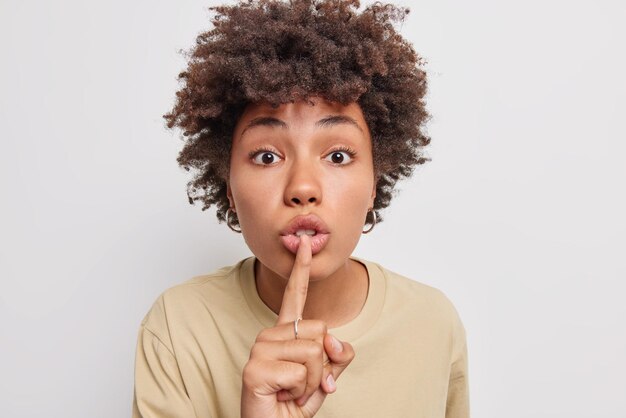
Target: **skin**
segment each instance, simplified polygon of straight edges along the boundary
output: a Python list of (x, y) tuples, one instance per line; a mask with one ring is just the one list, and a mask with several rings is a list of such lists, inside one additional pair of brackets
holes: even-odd
[[(232, 207), (237, 214), (244, 238), (257, 259), (255, 278), (260, 298), (279, 316), (276, 326), (262, 331), (258, 336), (243, 372), (242, 417), (309, 417), (315, 414), (328, 394), (336, 390), (335, 381), (355, 355), (349, 343), (337, 341), (326, 330), (347, 323), (358, 315), (367, 297), (368, 279), (365, 266), (349, 258), (360, 239), (367, 212), (374, 204), (375, 184), (370, 133), (358, 103), (343, 105), (313, 97), (312, 103), (301, 101), (273, 108), (266, 104), (252, 104), (246, 108), (234, 131), (227, 193)], [(280, 232), (295, 216), (313, 213), (328, 225), (329, 243), (318, 253), (312, 256), (310, 239), (302, 236), (296, 255), (287, 250), (280, 239)], [(299, 324), (299, 340), (294, 339), (293, 320), (303, 317)]]

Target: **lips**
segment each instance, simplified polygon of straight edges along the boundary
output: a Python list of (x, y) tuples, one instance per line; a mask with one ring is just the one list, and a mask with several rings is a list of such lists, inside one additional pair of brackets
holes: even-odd
[(280, 233), (282, 242), (285, 248), (296, 255), (300, 240), (298, 234), (306, 233), (311, 236), (311, 247), (313, 256), (318, 253), (327, 245), (329, 237), (329, 232), (327, 227), (321, 218), (313, 214), (301, 215), (294, 218), (288, 224)]

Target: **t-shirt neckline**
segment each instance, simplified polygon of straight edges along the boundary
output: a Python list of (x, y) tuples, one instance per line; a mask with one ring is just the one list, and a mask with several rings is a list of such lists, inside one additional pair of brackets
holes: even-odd
[[(344, 341), (354, 341), (374, 325), (382, 310), (385, 298), (386, 278), (380, 266), (372, 262), (352, 256), (350, 258), (362, 264), (366, 267), (369, 279), (368, 294), (360, 313), (353, 319), (347, 323), (329, 330), (336, 337)], [(261, 299), (256, 288), (254, 272), (254, 266), (256, 257), (252, 256), (244, 260), (240, 265), (238, 277), (240, 285), (247, 303), (253, 314), (262, 325), (267, 328), (274, 326), (278, 317)]]

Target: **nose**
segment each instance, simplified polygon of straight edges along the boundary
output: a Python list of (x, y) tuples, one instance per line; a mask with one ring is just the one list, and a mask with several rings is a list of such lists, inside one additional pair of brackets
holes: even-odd
[(319, 205), (322, 199), (322, 189), (319, 181), (319, 177), (316, 172), (312, 164), (301, 162), (294, 162), (290, 170), (288, 182), (285, 189), (284, 200), (285, 204), (289, 206), (296, 206)]

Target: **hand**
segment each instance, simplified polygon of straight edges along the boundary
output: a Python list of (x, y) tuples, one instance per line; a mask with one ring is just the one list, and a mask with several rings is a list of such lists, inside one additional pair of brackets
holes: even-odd
[(301, 317), (306, 300), (312, 254), (309, 236), (302, 235), (291, 274), (285, 290), (276, 326), (261, 331), (252, 347), (249, 361), (244, 368), (241, 405), (241, 416), (247, 418), (289, 417), (308, 418), (313, 416), (319, 409), (328, 393), (333, 393), (336, 389), (335, 381), (352, 360), (354, 356), (353, 347), (348, 343), (339, 341), (328, 333), (325, 322), (314, 320), (299, 320), (298, 325), (298, 340), (294, 334), (294, 320)]

